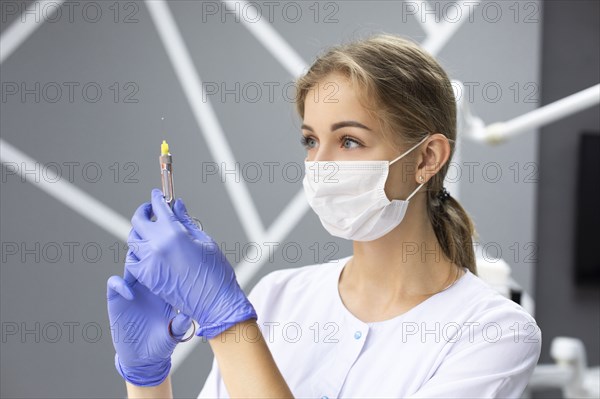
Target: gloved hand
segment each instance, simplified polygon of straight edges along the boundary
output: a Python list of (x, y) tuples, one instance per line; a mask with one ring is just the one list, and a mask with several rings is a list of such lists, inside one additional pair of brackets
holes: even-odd
[[(107, 282), (107, 305), (114, 347), (116, 351), (115, 358), (115, 366), (120, 375), (127, 381), (137, 386), (156, 386), (163, 382), (169, 374), (171, 366), (171, 356), (177, 344), (176, 340), (182, 339), (192, 322), (191, 318), (181, 313), (177, 315), (172, 306), (148, 290), (145, 286), (138, 282), (132, 274), (125, 270), (124, 279), (119, 276), (111, 276)], [(138, 261), (129, 250), (126, 258), (128, 262)], [(172, 325), (173, 338), (169, 335), (168, 324), (175, 315)]]
[[(151, 196), (151, 203), (144, 203), (136, 211), (132, 219), (132, 224), (140, 239), (130, 239), (128, 243), (139, 260), (126, 263), (126, 268), (143, 284), (170, 304), (199, 322), (199, 327), (196, 335), (209, 338), (213, 338), (225, 330), (239, 323), (252, 318), (257, 319), (256, 312), (237, 282), (234, 270), (211, 237), (197, 227), (188, 215), (183, 201), (179, 199), (175, 202), (173, 211), (168, 205), (159, 189), (153, 189)], [(156, 217), (156, 221), (151, 220), (153, 213)]]

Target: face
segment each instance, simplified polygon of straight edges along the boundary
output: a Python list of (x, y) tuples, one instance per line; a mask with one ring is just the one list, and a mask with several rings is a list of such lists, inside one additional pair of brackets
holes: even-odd
[[(384, 160), (391, 161), (397, 157), (409, 147), (400, 151), (392, 147), (377, 128), (377, 122), (360, 103), (357, 92), (353, 88), (350, 81), (342, 75), (332, 74), (325, 79), (307, 93), (302, 131), (302, 140), (307, 152), (306, 161)], [(421, 146), (401, 159), (390, 165), (390, 171), (385, 186), (385, 193), (389, 199), (397, 198), (404, 199), (416, 188), (416, 174), (415, 155)]]

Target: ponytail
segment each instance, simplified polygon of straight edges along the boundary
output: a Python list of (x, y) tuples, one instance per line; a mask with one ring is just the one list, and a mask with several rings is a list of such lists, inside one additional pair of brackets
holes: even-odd
[[(473, 274), (477, 275), (476, 260), (473, 245), (473, 237), (477, 235), (473, 221), (458, 201), (451, 196), (444, 198), (440, 198), (439, 192), (441, 188), (437, 190), (431, 189), (427, 190), (427, 212), (437, 239), (444, 254), (455, 264), (459, 266), (467, 267)], [(428, 184), (434, 183), (435, 176)], [(435, 185), (441, 185), (441, 182)]]

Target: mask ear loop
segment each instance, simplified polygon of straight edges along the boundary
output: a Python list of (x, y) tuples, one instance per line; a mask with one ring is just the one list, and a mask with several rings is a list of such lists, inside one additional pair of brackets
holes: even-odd
[[(418, 143), (395, 159), (389, 163), (390, 165), (403, 157), (412, 151), (424, 142), (429, 136), (428, 134), (426, 137), (425, 137)], [(408, 197), (405, 201), (409, 201), (418, 191), (422, 186), (426, 184), (427, 183), (421, 183)]]
[(412, 151), (424, 142), (429, 136), (429, 135), (424, 138), (418, 143), (409, 149), (399, 156), (393, 160), (389, 162), (389, 165), (393, 164), (395, 162), (403, 157)]
[(421, 183), (409, 196), (405, 201), (409, 201), (411, 197), (412, 198), (415, 195), (422, 186), (426, 184), (427, 183)]

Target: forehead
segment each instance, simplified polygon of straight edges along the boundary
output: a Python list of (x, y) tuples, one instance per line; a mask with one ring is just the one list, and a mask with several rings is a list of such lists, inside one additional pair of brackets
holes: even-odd
[(350, 80), (342, 74), (336, 73), (329, 75), (308, 91), (305, 101), (304, 114), (304, 119), (307, 124), (313, 123), (317, 124), (321, 122), (327, 123), (342, 120), (356, 120), (370, 127), (374, 127), (373, 119), (361, 103), (361, 94), (359, 90), (353, 86)]

